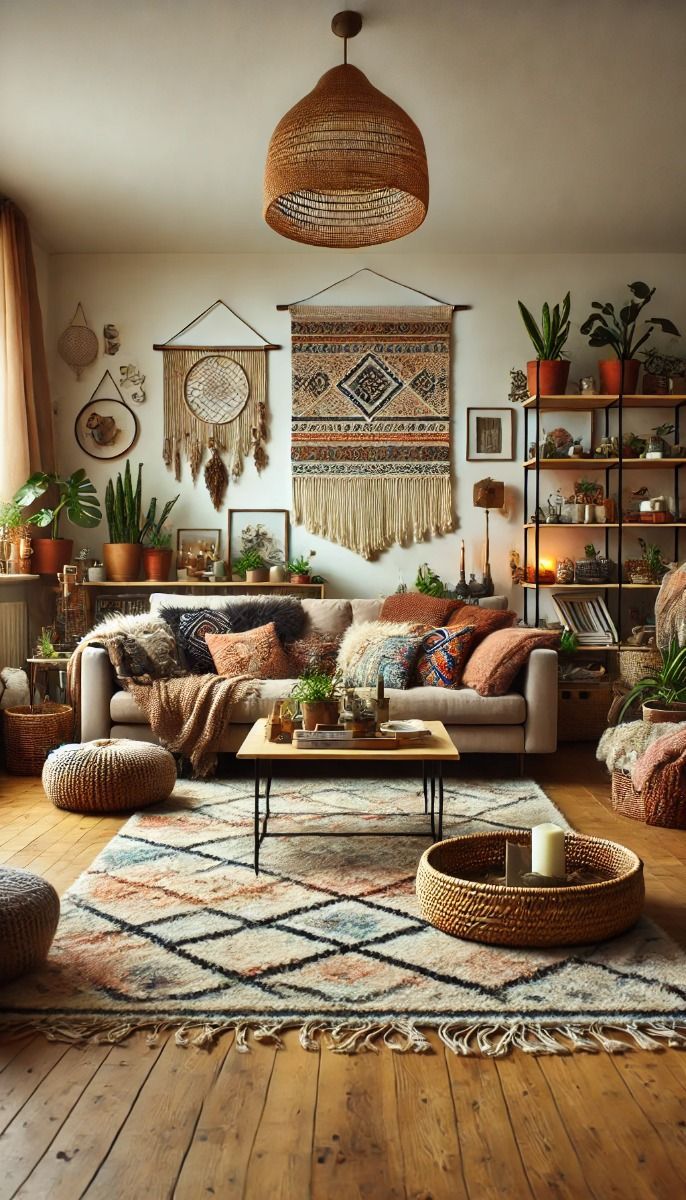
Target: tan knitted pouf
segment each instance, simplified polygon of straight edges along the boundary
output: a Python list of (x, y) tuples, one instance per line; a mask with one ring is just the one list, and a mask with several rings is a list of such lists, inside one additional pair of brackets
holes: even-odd
[(42, 878), (30, 872), (14, 868), (2, 867), (0, 871), (0, 982), (7, 982), (40, 965), (46, 958), (57, 927), (60, 911), (59, 897), (52, 885)]
[(48, 757), (43, 768), (42, 781), (46, 794), (58, 808), (85, 814), (97, 814), (135, 810), (166, 800), (174, 788), (177, 778), (176, 764), (172, 754), (158, 745), (127, 739), (104, 739), (58, 748)]

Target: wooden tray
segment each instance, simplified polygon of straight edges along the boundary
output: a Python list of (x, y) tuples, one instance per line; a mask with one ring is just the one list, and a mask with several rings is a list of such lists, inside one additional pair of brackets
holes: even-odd
[(431, 739), (432, 734), (430, 729), (418, 734), (378, 734), (371, 736), (353, 737), (345, 731), (341, 734), (336, 731), (305, 731), (295, 730), (293, 736), (293, 746), (302, 749), (311, 749), (382, 750), (386, 751), (421, 744)]

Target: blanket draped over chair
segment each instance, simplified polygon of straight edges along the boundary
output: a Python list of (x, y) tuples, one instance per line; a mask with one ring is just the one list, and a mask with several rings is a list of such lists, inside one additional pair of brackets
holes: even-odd
[[(198, 675), (174, 672), (170, 677), (151, 678), (119, 677), (120, 682), (144, 711), (154, 734), (167, 749), (189, 760), (197, 777), (202, 778), (211, 775), (216, 768), (218, 748), (236, 702), (246, 697), (256, 686), (255, 681), (243, 676), (228, 678), (216, 675)], [(94, 628), (78, 646), (69, 663), (69, 685), (78, 729), (81, 698), (80, 690), (81, 658), (87, 646), (100, 646), (111, 652), (114, 645), (122, 636), (133, 638), (169, 628), (163, 619), (147, 615), (132, 617), (116, 615)]]

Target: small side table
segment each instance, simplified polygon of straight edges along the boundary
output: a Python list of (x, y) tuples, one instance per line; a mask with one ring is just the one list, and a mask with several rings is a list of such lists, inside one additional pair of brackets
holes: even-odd
[[(50, 671), (66, 672), (70, 661), (71, 655), (46, 658), (39, 656), (34, 656), (27, 659), (29, 670), (30, 703), (33, 708), (35, 691), (37, 684), (38, 676), (41, 672), (45, 674), (46, 680), (46, 688)], [(69, 704), (68, 683), (68, 677), (65, 681), (65, 702)]]

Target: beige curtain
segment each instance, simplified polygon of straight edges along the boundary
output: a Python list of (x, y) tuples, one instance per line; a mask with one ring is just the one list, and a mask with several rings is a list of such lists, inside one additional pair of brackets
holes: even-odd
[(53, 423), (41, 315), (29, 227), (21, 211), (9, 200), (0, 199), (0, 501), (9, 499), (30, 474), (38, 470), (53, 471), (55, 466)]

